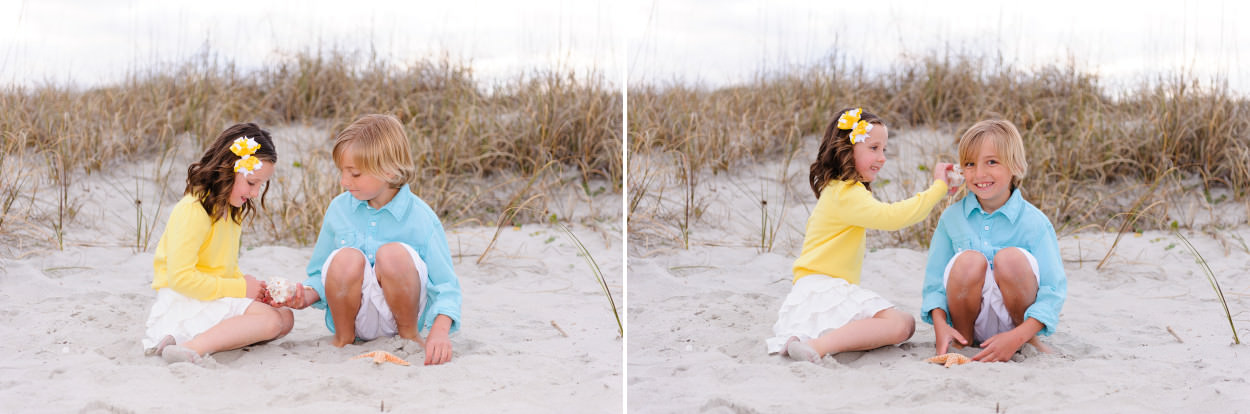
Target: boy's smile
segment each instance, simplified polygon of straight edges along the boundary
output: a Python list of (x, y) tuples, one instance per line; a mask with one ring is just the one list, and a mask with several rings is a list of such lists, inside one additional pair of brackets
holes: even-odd
[(976, 195), (984, 212), (993, 212), (1003, 205), (1010, 196), (1012, 174), (1007, 165), (1002, 162), (993, 140), (984, 138), (980, 143), (977, 155), (971, 162), (966, 163), (963, 167), (965, 181), (970, 191)]

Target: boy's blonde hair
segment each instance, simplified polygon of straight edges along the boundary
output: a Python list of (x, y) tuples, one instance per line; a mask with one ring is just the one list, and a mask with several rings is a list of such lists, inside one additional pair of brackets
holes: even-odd
[(400, 188), (416, 175), (407, 138), (402, 125), (395, 117), (389, 115), (371, 114), (359, 118), (338, 134), (332, 154), (336, 166), (342, 165), (342, 154), (346, 149), (351, 148), (354, 164), (362, 173), (375, 176), (383, 180), (392, 188)]
[(1011, 122), (1003, 120), (987, 120), (976, 123), (961, 136), (958, 143), (958, 152), (959, 162), (961, 166), (974, 161), (979, 154), (981, 144), (984, 139), (989, 139), (993, 143), (999, 154), (1001, 162), (1005, 163), (1012, 175), (1011, 188), (1012, 192), (1019, 187), (1021, 181), (1027, 173), (1027, 165), (1022, 137), (1018, 130)]

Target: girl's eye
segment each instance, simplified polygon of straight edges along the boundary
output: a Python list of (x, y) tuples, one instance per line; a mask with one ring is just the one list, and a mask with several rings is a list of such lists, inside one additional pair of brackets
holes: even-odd
[(975, 165), (974, 164), (974, 163), (969, 162), (964, 164), (964, 168), (969, 168)]

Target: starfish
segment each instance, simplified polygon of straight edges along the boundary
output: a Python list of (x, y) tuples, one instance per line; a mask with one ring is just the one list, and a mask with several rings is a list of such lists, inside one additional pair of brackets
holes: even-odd
[(967, 363), (971, 361), (971, 359), (961, 354), (955, 353), (949, 353), (941, 355), (928, 358), (926, 361), (941, 364), (948, 368), (953, 366)]
[(356, 359), (368, 357), (372, 358), (375, 364), (380, 364), (384, 362), (389, 362), (405, 366), (410, 366), (409, 362), (385, 351), (373, 351), (350, 358), (352, 359)]

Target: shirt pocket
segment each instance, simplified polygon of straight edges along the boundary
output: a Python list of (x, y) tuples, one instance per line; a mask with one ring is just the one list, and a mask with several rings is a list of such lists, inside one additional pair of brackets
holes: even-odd
[(357, 232), (352, 231), (350, 232), (343, 232), (336, 234), (335, 244), (335, 248), (338, 249), (349, 247), (360, 249), (361, 237)]

